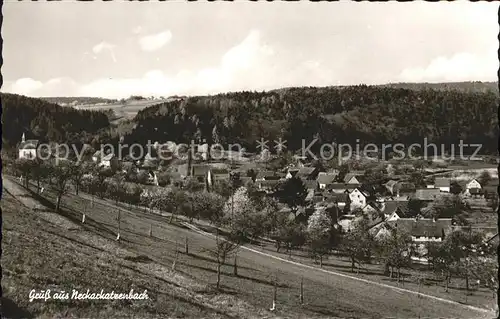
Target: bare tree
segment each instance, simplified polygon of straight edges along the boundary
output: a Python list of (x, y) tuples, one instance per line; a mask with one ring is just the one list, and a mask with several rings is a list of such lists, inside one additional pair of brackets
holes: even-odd
[(222, 238), (221, 237), (217, 229), (216, 238), (216, 244), (214, 249), (208, 251), (210, 255), (211, 255), (216, 259), (217, 263), (217, 283), (216, 285), (218, 290), (220, 287), (221, 275), (221, 271), (222, 265), (224, 265), (227, 259), (236, 254), (239, 247), (240, 246), (238, 242), (233, 241)]
[(69, 162), (64, 161), (64, 162), (55, 164), (51, 166), (50, 173), (53, 182), (53, 186), (57, 196), (56, 206), (55, 211), (59, 212), (61, 200), (63, 195), (67, 193), (69, 187), (69, 182), (73, 173), (72, 164)]

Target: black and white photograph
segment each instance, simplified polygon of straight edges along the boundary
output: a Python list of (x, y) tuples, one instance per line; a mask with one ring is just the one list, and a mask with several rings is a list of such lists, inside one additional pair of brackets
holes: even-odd
[(412, 2), (206, 1), (7, 1), (2, 3), (1, 125), (2, 129), (1, 256), (1, 318), (222, 318), (301, 318), (498, 319), (499, 100), (499, 2)]

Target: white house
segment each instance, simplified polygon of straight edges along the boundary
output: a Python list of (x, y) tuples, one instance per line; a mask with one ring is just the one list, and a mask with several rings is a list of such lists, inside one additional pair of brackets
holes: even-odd
[(118, 161), (117, 157), (112, 153), (110, 153), (101, 158), (100, 161), (99, 166), (106, 168), (110, 168), (112, 169), (116, 168)]
[(361, 184), (357, 178), (355, 174), (351, 173), (349, 173), (345, 175), (344, 179), (344, 183), (347, 184)]
[(37, 156), (37, 149), (39, 145), (39, 141), (37, 140), (25, 140), (25, 135), (23, 132), (21, 143), (20, 142), (18, 153), (19, 151), (19, 159), (35, 159)]
[(470, 180), (472, 181), (467, 182), (466, 186), (465, 184), (465, 189), (468, 190), (475, 188), (481, 189), (482, 187), (480, 183), (475, 179)]
[(338, 172), (326, 173), (328, 172), (320, 172), (318, 175), (317, 180), (317, 184), (318, 182), (319, 189), (326, 189), (327, 185), (332, 184), (335, 180), (338, 175)]
[(349, 192), (350, 206), (351, 209), (360, 208), (365, 207), (366, 205), (368, 195), (364, 193), (357, 188), (355, 188), (355, 189)]
[(472, 179), (465, 184), (464, 191), (463, 189), (462, 195), (468, 197), (470, 196), (475, 197), (480, 197), (484, 196), (484, 192), (483, 192), (481, 184), (475, 179)]

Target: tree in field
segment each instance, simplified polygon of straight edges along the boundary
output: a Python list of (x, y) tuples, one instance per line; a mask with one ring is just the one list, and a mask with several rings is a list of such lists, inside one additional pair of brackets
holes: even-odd
[(359, 266), (364, 262), (370, 262), (376, 246), (375, 240), (368, 230), (368, 220), (364, 218), (356, 222), (353, 229), (343, 235), (338, 249), (351, 260), (351, 271), (354, 272), (355, 265), (358, 264), (358, 273), (359, 271)]
[(221, 270), (222, 266), (226, 263), (226, 261), (236, 254), (240, 245), (237, 239), (230, 235), (228, 239), (222, 238), (217, 230), (215, 242), (215, 247), (207, 252), (216, 259), (217, 265), (216, 272), (217, 276), (216, 286), (219, 290), (221, 281)]
[(483, 236), (481, 233), (473, 231), (470, 227), (468, 230), (459, 230), (452, 232), (447, 239), (451, 242), (451, 247), (453, 247), (452, 254), (455, 261), (457, 265), (457, 270), (460, 275), (465, 278), (466, 290), (469, 291), (469, 280), (471, 276), (471, 261), (477, 254), (478, 249), (481, 245), (483, 241)]
[(56, 207), (55, 209), (57, 213), (60, 209), (60, 205), (63, 195), (66, 194), (69, 188), (69, 183), (71, 179), (72, 173), (72, 164), (68, 161), (64, 161), (61, 163), (51, 165), (50, 174), (51, 178), (53, 187), (56, 192), (57, 199), (56, 202)]
[(325, 210), (317, 210), (310, 216), (308, 220), (307, 231), (307, 235), (308, 241), (310, 245), (312, 255), (316, 261), (318, 257), (319, 259), (321, 268), (323, 264), (323, 257), (329, 253), (331, 240), (330, 241), (331, 233), (332, 222), (331, 218)]
[(288, 179), (281, 185), (276, 193), (276, 195), (279, 201), (286, 204), (291, 208), (295, 215), (299, 206), (304, 206), (306, 197), (308, 193), (306, 188), (301, 178), (293, 177)]
[(106, 194), (108, 198), (115, 200), (116, 204), (124, 198), (125, 194), (125, 190), (126, 186), (125, 181), (125, 176), (122, 174), (115, 174), (107, 184), (106, 182)]
[(454, 270), (456, 266), (456, 259), (453, 254), (454, 250), (453, 244), (450, 240), (446, 240), (441, 243), (430, 243), (427, 248), (427, 259), (433, 270), (437, 274), (444, 276), (445, 284), (445, 291), (448, 292), (449, 288), (449, 284), (451, 280)]
[(265, 222), (265, 215), (260, 211), (257, 208), (248, 196), (247, 189), (244, 187), (239, 187), (232, 197), (226, 201), (223, 211), (224, 211), (224, 215), (223, 222), (233, 229), (235, 235), (239, 236), (243, 240), (257, 237), (263, 234), (263, 226)]
[(386, 270), (390, 268), (390, 277), (393, 278), (394, 268), (397, 272), (397, 280), (399, 283), (401, 276), (400, 268), (411, 266), (411, 257), (414, 253), (411, 236), (407, 233), (399, 230), (395, 227), (389, 227), (388, 233), (381, 241), (378, 246), (378, 250), (384, 262)]
[(197, 192), (196, 195), (196, 199), (195, 203), (197, 212), (201, 218), (208, 220), (212, 223), (217, 223), (222, 217), (222, 213), (224, 208), (225, 200), (221, 195), (215, 193), (209, 192)]
[(277, 252), (284, 246), (290, 254), (293, 248), (297, 248), (303, 246), (306, 241), (306, 231), (305, 226), (301, 224), (290, 218), (288, 213), (279, 211), (276, 212), (274, 224), (275, 226), (271, 233), (271, 238), (275, 240)]
[(14, 166), (15, 171), (24, 179), (23, 181), (26, 188), (29, 189), (29, 182), (33, 173), (34, 168), (34, 164), (32, 160), (30, 160), (22, 158), (15, 161)]
[(79, 190), (82, 185), (83, 178), (86, 171), (87, 171), (87, 167), (84, 165), (80, 163), (79, 164), (75, 163), (72, 168), (72, 174), (71, 179), (75, 188), (75, 192), (77, 196), (79, 194)]
[(483, 186), (488, 184), (492, 179), (492, 177), (490, 173), (486, 170), (484, 170), (480, 175), (478, 178), (478, 182)]
[(41, 160), (37, 158), (33, 160), (32, 159), (31, 168), (31, 172), (32, 178), (36, 181), (37, 185), (37, 193), (39, 193), (41, 189), (41, 184), (40, 186), (41, 181), (45, 180), (49, 177), (50, 169), (50, 164)]

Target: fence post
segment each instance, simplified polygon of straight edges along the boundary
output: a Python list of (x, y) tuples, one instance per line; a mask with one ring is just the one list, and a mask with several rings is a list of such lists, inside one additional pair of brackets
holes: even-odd
[(185, 252), (187, 256), (189, 253), (188, 237), (186, 235), (185, 240)]
[(149, 235), (149, 237), (152, 237), (152, 232), (153, 226), (154, 225), (150, 224)]
[(118, 209), (118, 226), (117, 237), (116, 239), (117, 241), (120, 240), (120, 229), (121, 215), (121, 211), (122, 210)]
[(300, 288), (300, 302), (302, 306), (304, 302), (303, 286), (303, 277), (301, 277)]
[(86, 211), (86, 205), (84, 205), (82, 219), (82, 224), (85, 223), (86, 213), (85, 215)]
[(274, 278), (273, 296), (272, 307), (270, 310), (273, 311), (276, 309), (277, 295), (277, 273), (276, 271)]

